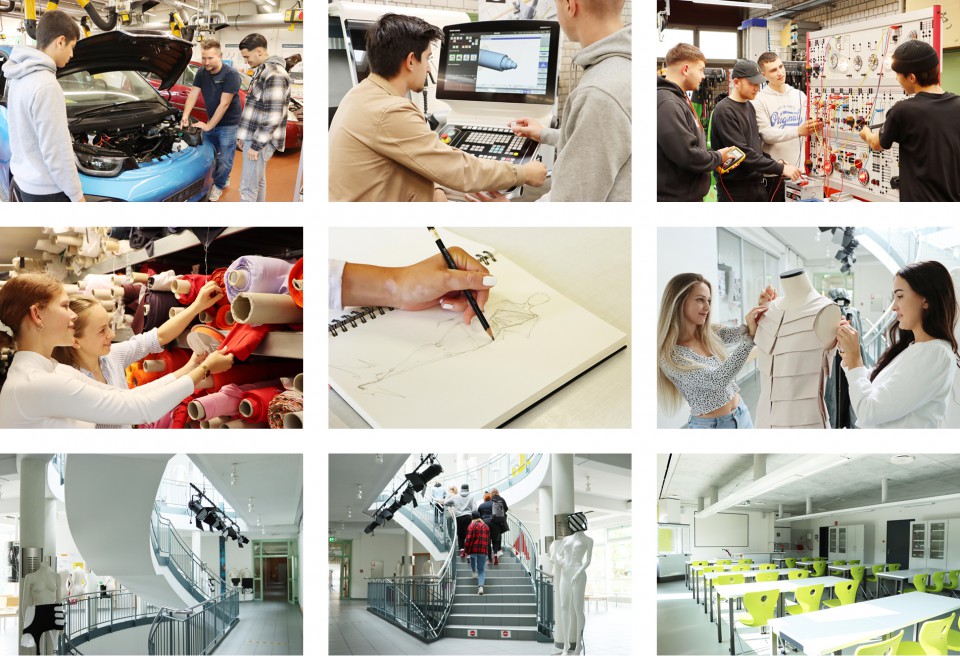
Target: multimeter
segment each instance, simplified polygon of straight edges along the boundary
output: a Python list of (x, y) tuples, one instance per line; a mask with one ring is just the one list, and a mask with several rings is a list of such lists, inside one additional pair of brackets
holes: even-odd
[(745, 158), (745, 153), (737, 147), (735, 147), (728, 153), (731, 158), (727, 165), (722, 164), (716, 168), (716, 171), (721, 174), (725, 174), (737, 167)]

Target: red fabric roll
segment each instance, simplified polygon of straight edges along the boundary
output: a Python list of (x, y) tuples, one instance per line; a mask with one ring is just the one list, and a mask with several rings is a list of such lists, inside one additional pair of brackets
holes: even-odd
[(228, 303), (224, 305), (218, 305), (216, 308), (216, 315), (213, 326), (218, 330), (230, 331), (236, 323), (227, 323), (227, 314), (231, 311), (231, 307)]
[(290, 271), (287, 284), (289, 293), (296, 305), (302, 308), (303, 306), (303, 292), (295, 287), (293, 280), (302, 281), (303, 277), (303, 258), (300, 258)]
[(267, 421), (269, 405), (273, 399), (284, 390), (281, 386), (270, 386), (247, 391), (243, 396), (241, 402), (241, 406), (245, 400), (251, 405), (252, 411), (252, 415), (243, 417), (244, 421), (251, 423), (262, 423)]
[(212, 388), (207, 390), (208, 394), (215, 392), (225, 385), (232, 383), (240, 385), (275, 379), (287, 376), (293, 376), (302, 371), (304, 362), (297, 360), (275, 359), (267, 363), (247, 364), (236, 364), (226, 371), (221, 373), (213, 374), (214, 384)]
[(183, 429), (190, 420), (191, 422), (187, 409), (190, 402), (194, 400), (199, 394), (194, 394), (185, 398), (179, 405), (175, 407), (171, 413), (171, 422), (169, 428), (178, 429)]
[(185, 295), (176, 295), (177, 300), (183, 305), (188, 306), (195, 300), (200, 289), (206, 282), (210, 280), (211, 276), (195, 274), (185, 274), (177, 277), (180, 279), (185, 280), (190, 282), (191, 286), (189, 293)]
[(233, 326), (218, 350), (234, 354), (236, 359), (243, 361), (249, 357), (272, 328), (269, 324), (258, 326), (237, 323)]
[[(227, 271), (227, 267), (222, 267), (213, 271), (210, 277), (210, 279), (216, 283), (222, 291), (226, 294), (226, 289), (224, 281), (224, 276)], [(223, 297), (226, 299), (226, 296)]]

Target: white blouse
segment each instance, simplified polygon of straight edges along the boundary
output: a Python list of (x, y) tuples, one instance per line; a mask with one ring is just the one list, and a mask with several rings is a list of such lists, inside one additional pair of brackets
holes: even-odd
[(937, 428), (942, 425), (957, 369), (957, 360), (950, 344), (944, 340), (933, 340), (925, 342), (914, 342), (883, 369), (872, 382), (868, 379), (872, 370), (861, 367), (851, 370), (844, 367), (848, 380), (851, 405), (857, 417), (857, 426), (861, 428)]
[(174, 379), (172, 373), (151, 384), (131, 390), (121, 390), (91, 379), (78, 370), (31, 351), (18, 351), (15, 355), (0, 393), (0, 428), (93, 428), (96, 423), (125, 424), (140, 424), (158, 420), (194, 391), (193, 380), (188, 376)]

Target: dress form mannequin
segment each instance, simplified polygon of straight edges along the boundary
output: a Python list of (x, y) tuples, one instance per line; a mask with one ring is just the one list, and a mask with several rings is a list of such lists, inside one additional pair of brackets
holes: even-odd
[(54, 654), (56, 645), (55, 632), (64, 626), (62, 608), (59, 604), (62, 598), (60, 576), (43, 562), (36, 571), (25, 576), (22, 583), (20, 624), (21, 630), (21, 654)]
[(841, 313), (838, 306), (817, 292), (803, 268), (781, 273), (780, 287), (784, 295), (769, 303), (768, 310), (759, 322), (755, 337), (758, 371), (761, 382), (761, 393), (755, 417), (755, 427), (760, 428), (828, 428), (829, 419), (823, 397), (826, 378), (829, 374)]
[(554, 604), (557, 609), (554, 629), (555, 643), (561, 646), (561, 653), (565, 653), (565, 648), (567, 629), (567, 606), (569, 602), (570, 575), (572, 572), (563, 566), (569, 536), (552, 542), (550, 555), (554, 565), (555, 576), (554, 580), (556, 585), (555, 592), (555, 599), (559, 602)]
[[(567, 590), (567, 602), (563, 610), (566, 636), (563, 654), (583, 654), (583, 633), (585, 622), (584, 604), (586, 581), (586, 571), (592, 560), (593, 540), (585, 534), (585, 518), (583, 520), (582, 528), (566, 538), (561, 563), (562, 569), (569, 571), (569, 582)], [(570, 528), (574, 528), (572, 520)]]

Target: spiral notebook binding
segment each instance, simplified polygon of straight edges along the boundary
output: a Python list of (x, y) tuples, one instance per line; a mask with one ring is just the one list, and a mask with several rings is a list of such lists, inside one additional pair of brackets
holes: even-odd
[(493, 262), (497, 261), (494, 255), (485, 249), (481, 254), (475, 254), (475, 258), (483, 264), (486, 265), (492, 261)]
[(328, 330), (331, 336), (335, 337), (341, 332), (345, 333), (351, 328), (357, 328), (359, 325), (367, 323), (367, 319), (373, 320), (377, 318), (378, 314), (383, 316), (388, 311), (394, 311), (393, 307), (371, 306), (365, 306), (358, 310), (354, 310), (332, 321), (328, 325)]

